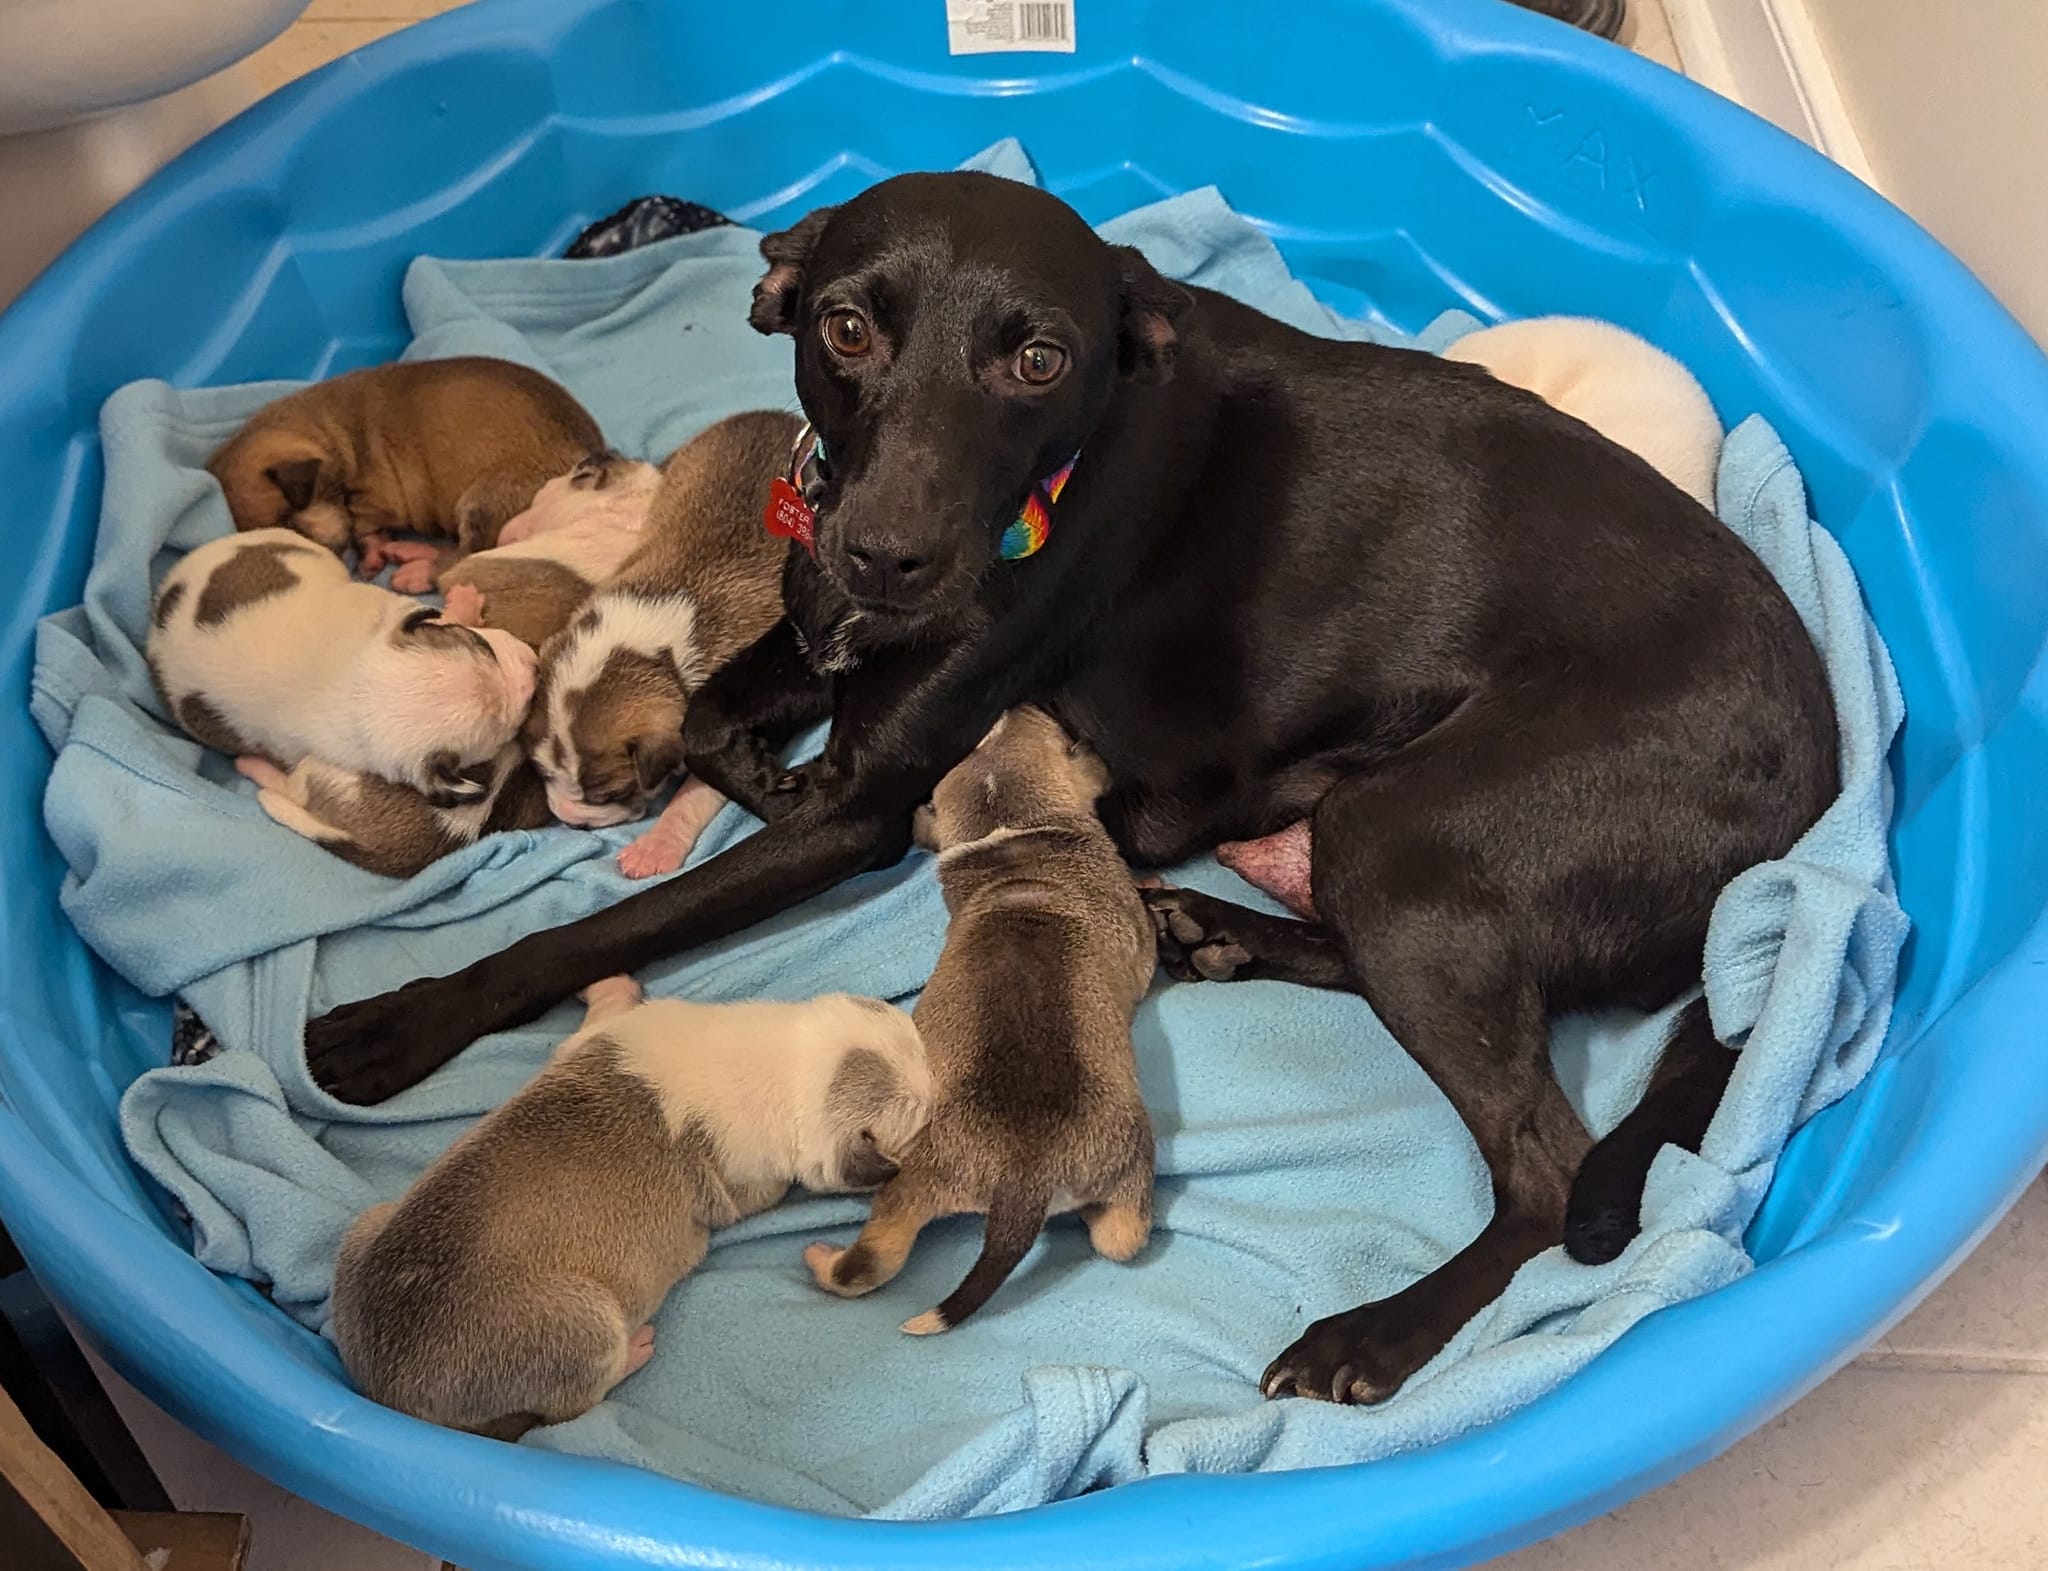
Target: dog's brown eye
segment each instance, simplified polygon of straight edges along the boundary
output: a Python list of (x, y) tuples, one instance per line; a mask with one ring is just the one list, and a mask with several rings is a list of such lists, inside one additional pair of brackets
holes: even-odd
[(1046, 385), (1056, 380), (1065, 369), (1067, 357), (1064, 351), (1050, 343), (1032, 342), (1019, 351), (1013, 369), (1017, 379), (1032, 385)]
[(871, 347), (871, 335), (868, 322), (860, 313), (848, 309), (832, 313), (826, 320), (825, 332), (828, 343), (833, 350), (842, 356), (851, 358), (865, 355)]

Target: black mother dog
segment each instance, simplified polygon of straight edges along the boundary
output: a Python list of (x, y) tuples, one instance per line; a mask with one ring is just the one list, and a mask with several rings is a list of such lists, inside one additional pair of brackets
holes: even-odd
[[(786, 584), (792, 617), (707, 686), (684, 726), (689, 766), (771, 820), (760, 833), (673, 880), (446, 976), (336, 1009), (307, 1029), (314, 1075), (341, 1098), (372, 1102), (415, 1082), (481, 1034), (525, 1022), (581, 986), (733, 932), (905, 854), (913, 811), (1009, 705), (1036, 699), (1099, 752), (1114, 779), (1102, 813), (1133, 863), (1155, 866), (1312, 815), (1318, 926), (1277, 920), (1184, 891), (1153, 892), (1164, 957), (1177, 974), (1276, 978), (1359, 991), (1455, 1106), (1492, 1171), (1496, 1213), (1475, 1242), (1399, 1295), (1316, 1322), (1267, 1372), (1267, 1392), (1372, 1402), (1396, 1390), (1531, 1256), (1565, 1237), (1580, 1258), (1611, 1257), (1635, 1230), (1644, 1173), (1662, 1141), (1697, 1145), (1734, 1057), (1688, 1009), (1640, 1109), (1593, 1151), (1547, 1059), (1548, 1016), (1587, 1005), (1662, 1006), (1696, 981), (1715, 894), (1742, 868), (1785, 852), (1836, 792), (1835, 729), (1823, 668), (1793, 609), (1755, 557), (1713, 517), (1637, 459), (1531, 395), (1430, 355), (1312, 338), (1219, 295), (1167, 283), (1133, 250), (1107, 245), (1058, 199), (1020, 184), (964, 173), (896, 177), (765, 240), (753, 325), (795, 335), (801, 403), (826, 441), (814, 559), (793, 548)], [(998, 541), (1036, 486), (1079, 453), (1042, 551), (1002, 561)], [(833, 729), (819, 764), (781, 778), (762, 749), (829, 705)]]

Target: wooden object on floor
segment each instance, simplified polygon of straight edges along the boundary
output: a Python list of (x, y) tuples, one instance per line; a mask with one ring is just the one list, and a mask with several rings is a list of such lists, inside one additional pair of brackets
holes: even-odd
[(148, 1571), (142, 1555), (66, 1466), (37, 1436), (10, 1397), (0, 1390), (0, 1540), (10, 1543), (9, 1568), (29, 1571)]
[(248, 1551), (250, 1531), (247, 1517), (228, 1513), (115, 1511), (111, 1516), (145, 1558), (153, 1551), (161, 1549), (170, 1552), (160, 1571), (243, 1571)]

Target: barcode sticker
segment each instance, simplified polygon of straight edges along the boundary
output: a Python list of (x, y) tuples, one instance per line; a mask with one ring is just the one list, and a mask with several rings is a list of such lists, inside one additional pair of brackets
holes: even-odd
[(958, 55), (1013, 51), (1073, 53), (1075, 49), (1074, 0), (946, 0), (949, 54)]

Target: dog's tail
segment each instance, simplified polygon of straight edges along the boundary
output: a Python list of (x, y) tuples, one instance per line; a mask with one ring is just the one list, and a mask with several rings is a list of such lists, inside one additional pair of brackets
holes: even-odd
[(1564, 1242), (1569, 1256), (1580, 1263), (1603, 1264), (1616, 1258), (1640, 1230), (1641, 1201), (1649, 1169), (1659, 1150), (1667, 1143), (1696, 1152), (1728, 1085), (1737, 1054), (1716, 1040), (1704, 997), (1681, 1010), (1676, 1027), (1640, 1103), (1584, 1157), (1569, 1196)]
[(982, 1252), (956, 1290), (937, 1307), (904, 1323), (902, 1330), (913, 1335), (939, 1334), (956, 1326), (987, 1302), (1025, 1257), (1044, 1225), (1053, 1187), (1050, 1181), (1032, 1174), (994, 1193), (987, 1214)]

